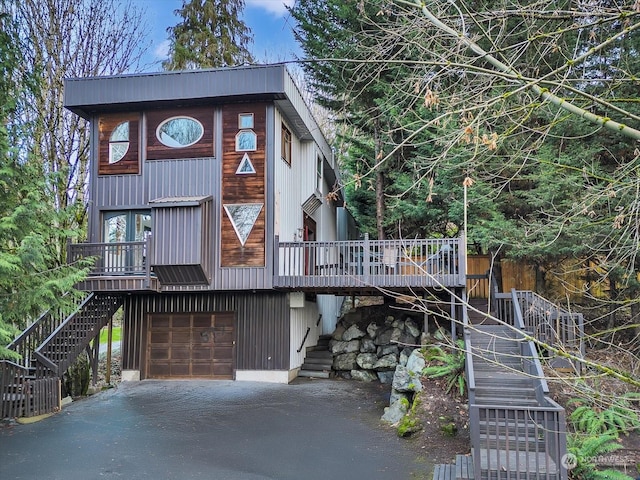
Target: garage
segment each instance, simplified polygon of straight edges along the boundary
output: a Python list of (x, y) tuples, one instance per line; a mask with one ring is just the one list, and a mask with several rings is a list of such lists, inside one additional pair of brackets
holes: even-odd
[(229, 311), (224, 313), (160, 314), (149, 314), (146, 356), (146, 378), (192, 378), (233, 379), (235, 350), (235, 315)]

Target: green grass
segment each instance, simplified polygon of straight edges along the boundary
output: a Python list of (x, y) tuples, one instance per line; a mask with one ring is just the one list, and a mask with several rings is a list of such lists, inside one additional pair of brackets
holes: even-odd
[[(116, 342), (121, 340), (121, 327), (114, 327), (112, 331), (112, 342)], [(100, 333), (100, 344), (105, 344), (107, 343), (108, 335), (108, 330), (107, 328), (103, 328)]]

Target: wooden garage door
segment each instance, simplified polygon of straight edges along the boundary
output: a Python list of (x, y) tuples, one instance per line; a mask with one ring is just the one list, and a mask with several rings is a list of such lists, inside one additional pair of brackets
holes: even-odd
[(150, 314), (147, 341), (147, 378), (199, 378), (232, 379), (234, 367), (234, 350), (235, 338), (233, 313), (199, 313), (195, 314)]

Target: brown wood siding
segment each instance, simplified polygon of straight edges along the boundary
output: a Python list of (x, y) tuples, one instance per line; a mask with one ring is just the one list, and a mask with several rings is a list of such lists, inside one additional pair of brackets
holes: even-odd
[[(211, 157), (214, 156), (213, 146), (214, 116), (214, 110), (212, 106), (207, 108), (191, 108), (151, 111), (147, 112), (147, 142), (146, 159), (150, 160)], [(156, 135), (156, 131), (158, 127), (163, 121), (176, 116), (184, 116), (191, 117), (199, 121), (204, 126), (204, 133), (202, 138), (194, 145), (182, 148), (173, 148), (163, 145), (158, 139)]]
[[(132, 174), (139, 174), (139, 126), (140, 114), (136, 113), (130, 114), (117, 114), (100, 116), (98, 124), (99, 133), (98, 174), (103, 175)], [(114, 129), (121, 123), (129, 120), (129, 147), (123, 159), (113, 164), (109, 164), (109, 140)]]
[(234, 369), (235, 322), (233, 313), (213, 313), (181, 314), (149, 314), (146, 357), (147, 371), (146, 378), (194, 378), (233, 379)]
[(287, 294), (275, 292), (258, 292), (218, 293), (202, 292), (200, 293), (156, 294), (129, 295), (125, 297), (122, 346), (122, 368), (126, 370), (140, 370), (143, 379), (146, 371), (146, 349), (149, 316), (159, 314), (233, 312), (235, 316), (236, 338), (235, 368), (245, 370), (289, 370), (289, 349), (290, 311), (288, 305)]
[[(265, 265), (265, 229), (266, 209), (265, 180), (266, 104), (236, 104), (224, 106), (223, 111), (223, 166), (221, 218), (221, 267), (259, 267)], [(224, 209), (223, 204), (246, 204), (248, 203), (262, 203), (263, 207), (243, 247)], [(254, 126), (253, 130), (257, 136), (257, 150), (249, 152), (235, 152), (235, 139), (238, 132), (238, 116), (242, 113), (254, 113)], [(245, 154), (247, 153), (254, 167), (256, 174), (236, 175), (237, 169)]]

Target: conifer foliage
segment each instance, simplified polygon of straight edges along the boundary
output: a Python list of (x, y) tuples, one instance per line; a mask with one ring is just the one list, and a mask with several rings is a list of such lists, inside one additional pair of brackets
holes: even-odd
[(235, 66), (254, 62), (248, 47), (252, 41), (251, 31), (241, 18), (244, 7), (244, 0), (184, 0), (181, 8), (174, 12), (183, 19), (177, 26), (167, 28), (170, 35), (170, 52), (169, 59), (162, 64), (166, 70), (178, 70)]
[(0, 199), (0, 303), (0, 358), (10, 358), (16, 355), (5, 347), (12, 339), (16, 332), (49, 308), (62, 307), (73, 299), (74, 295), (65, 295), (86, 273), (86, 267), (60, 265), (55, 247), (69, 232), (56, 227), (65, 213), (57, 211), (52, 204), (52, 198), (41, 163), (27, 153), (14, 147), (28, 127), (13, 121), (18, 111), (18, 100), (24, 91), (35, 89), (37, 84), (33, 79), (18, 73), (21, 59), (19, 38), (10, 16), (0, 14)]

